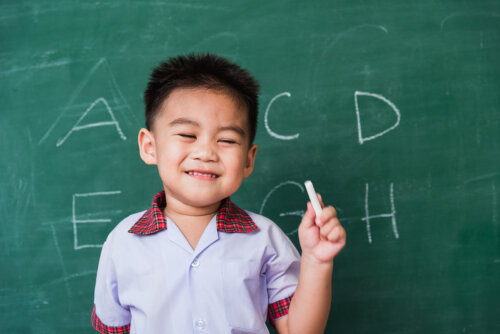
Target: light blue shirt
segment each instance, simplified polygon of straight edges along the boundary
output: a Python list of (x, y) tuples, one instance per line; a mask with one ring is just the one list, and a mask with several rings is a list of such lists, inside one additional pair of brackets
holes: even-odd
[(127, 232), (145, 212), (140, 212), (127, 217), (110, 233), (103, 247), (98, 269), (94, 299), (96, 316), (107, 326), (116, 327), (130, 324), (130, 333), (269, 333), (265, 324), (269, 305), (292, 296), (298, 283), (300, 257), (294, 245), (275, 223), (260, 215), (245, 211), (259, 228), (249, 233), (227, 233), (217, 230), (216, 215), (211, 220), (194, 250), (174, 223), (167, 218), (167, 228), (145, 237)]

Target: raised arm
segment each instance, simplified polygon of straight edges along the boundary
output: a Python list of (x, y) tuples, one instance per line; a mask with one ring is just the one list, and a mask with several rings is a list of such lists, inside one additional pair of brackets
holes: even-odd
[(337, 217), (337, 213), (332, 206), (324, 207), (319, 217), (316, 216), (310, 202), (307, 205), (307, 210), (299, 227), (299, 239), (302, 250), (301, 265), (299, 280), (297, 288), (291, 302), (288, 315), (276, 320), (274, 324), (280, 334), (306, 333), (311, 334), (324, 332), (330, 310), (332, 295), (332, 285), (333, 259), (345, 245), (346, 234)]

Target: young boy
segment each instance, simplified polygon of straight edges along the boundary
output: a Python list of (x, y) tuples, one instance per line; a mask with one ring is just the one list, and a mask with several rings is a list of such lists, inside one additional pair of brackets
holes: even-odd
[(256, 133), (258, 84), (247, 71), (221, 57), (209, 54), (191, 55), (172, 58), (158, 66), (153, 72), (145, 92), (146, 128), (140, 130), (138, 139), (141, 158), (148, 164), (157, 166), (164, 190), (157, 194), (150, 209), (127, 217), (110, 233), (103, 247), (97, 275), (92, 323), (95, 329), (102, 333), (268, 333), (265, 323), (268, 317), (279, 333), (323, 333), (330, 309), (333, 259), (345, 245), (345, 233), (332, 206), (325, 207), (317, 218), (310, 203), (299, 227), (299, 238), (302, 251), (301, 257), (285, 234), (274, 223), (262, 216), (238, 208), (229, 198), (253, 171), (257, 148), (253, 141)]

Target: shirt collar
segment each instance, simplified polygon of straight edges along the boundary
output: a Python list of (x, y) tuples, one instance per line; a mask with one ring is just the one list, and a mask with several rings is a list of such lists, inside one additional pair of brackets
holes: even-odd
[[(236, 206), (229, 198), (225, 198), (222, 202), (220, 207), (216, 215), (217, 230), (221, 232), (232, 233), (247, 233), (259, 229), (250, 216), (243, 210)], [(166, 206), (166, 200), (164, 191), (161, 191), (154, 197), (151, 208), (149, 208), (129, 230), (129, 233), (133, 233), (139, 235), (151, 235), (167, 228), (167, 221), (163, 214), (163, 210)]]

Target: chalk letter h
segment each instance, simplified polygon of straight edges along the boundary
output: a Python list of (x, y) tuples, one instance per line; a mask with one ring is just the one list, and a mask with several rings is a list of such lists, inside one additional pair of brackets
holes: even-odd
[(369, 186), (367, 182), (365, 185), (365, 216), (361, 219), (366, 222), (367, 234), (369, 243), (372, 243), (371, 228), (371, 220), (377, 218), (391, 218), (393, 232), (396, 239), (400, 238), (399, 237), (396, 222), (396, 213), (394, 201), (394, 194), (393, 183), (390, 184), (390, 195), (391, 211), (390, 213), (375, 215), (369, 215)]

